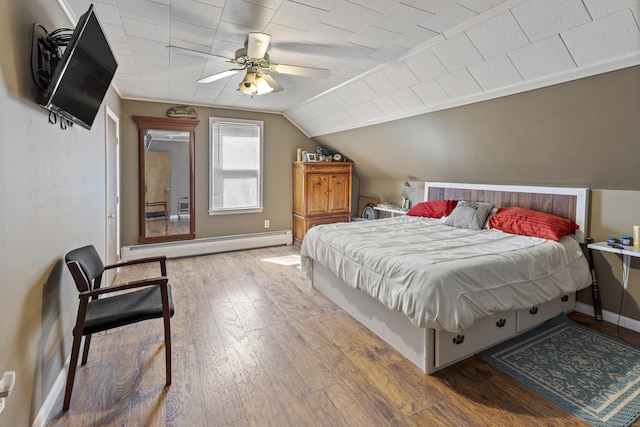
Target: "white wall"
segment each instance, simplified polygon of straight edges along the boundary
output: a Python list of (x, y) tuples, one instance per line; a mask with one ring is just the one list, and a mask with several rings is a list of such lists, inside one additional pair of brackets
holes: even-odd
[[(70, 25), (55, 2), (47, 0), (25, 0), (0, 3), (0, 38), (3, 42), (0, 57), (0, 264), (0, 373), (9, 370), (16, 371), (16, 385), (0, 418), (0, 425), (13, 426), (31, 425), (70, 352), (71, 330), (76, 316), (77, 292), (62, 260), (66, 252), (75, 247), (91, 243), (103, 254), (105, 246), (105, 153), (104, 104), (90, 132), (78, 126), (63, 130), (57, 125), (48, 124), (48, 113), (35, 103), (35, 86), (30, 77), (29, 48), (33, 22), (42, 23), (49, 30)], [(119, 97), (112, 91), (108, 99), (112, 109), (119, 112)]]

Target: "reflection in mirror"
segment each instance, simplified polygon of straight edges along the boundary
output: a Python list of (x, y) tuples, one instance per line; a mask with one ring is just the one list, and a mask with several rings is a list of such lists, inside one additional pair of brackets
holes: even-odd
[(139, 143), (140, 215), (139, 222), (140, 226), (139, 241), (145, 243), (187, 239), (194, 239), (195, 233), (193, 163), (195, 127), (199, 121), (191, 119), (180, 119), (133, 116), (138, 125)]
[(188, 154), (189, 132), (152, 129), (145, 129), (145, 207), (146, 237), (152, 237), (162, 235), (188, 234), (190, 221), (189, 208), (189, 161)]

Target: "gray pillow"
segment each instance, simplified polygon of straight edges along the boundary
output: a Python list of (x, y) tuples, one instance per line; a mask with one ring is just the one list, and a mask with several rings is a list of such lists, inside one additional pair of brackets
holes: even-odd
[(465, 228), (473, 230), (481, 230), (494, 205), (490, 203), (480, 202), (473, 202), (459, 201), (456, 207), (444, 222), (447, 225), (460, 228)]

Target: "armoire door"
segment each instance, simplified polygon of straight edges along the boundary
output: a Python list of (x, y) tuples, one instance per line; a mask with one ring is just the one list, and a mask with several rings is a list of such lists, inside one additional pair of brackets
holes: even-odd
[(350, 177), (348, 174), (331, 174), (329, 180), (329, 198), (328, 202), (329, 204), (327, 212), (331, 214), (338, 213), (346, 213), (350, 212), (350, 200), (351, 196)]
[(307, 200), (307, 209), (306, 214), (310, 215), (327, 214), (329, 205), (328, 203), (329, 195), (329, 175), (325, 174), (306, 174)]

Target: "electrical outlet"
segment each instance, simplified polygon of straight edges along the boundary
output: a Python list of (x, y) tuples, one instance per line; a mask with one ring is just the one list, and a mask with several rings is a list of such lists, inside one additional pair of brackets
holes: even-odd
[(264, 223), (264, 228), (269, 228), (270, 226), (270, 222), (269, 220), (265, 220)]
[(0, 380), (0, 398), (4, 398), (8, 397), (14, 387), (16, 375), (14, 371), (8, 371), (4, 372), (3, 376)]

